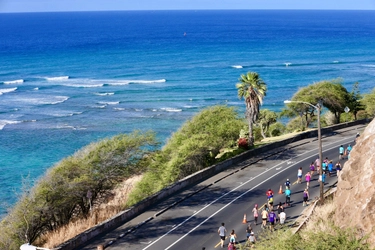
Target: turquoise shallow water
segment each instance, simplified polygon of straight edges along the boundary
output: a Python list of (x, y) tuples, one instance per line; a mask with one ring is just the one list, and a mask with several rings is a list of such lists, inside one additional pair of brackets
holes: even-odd
[(156, 131), (161, 141), (165, 141), (182, 123), (205, 107), (218, 104), (234, 105), (243, 111), (243, 101), (238, 100), (235, 85), (240, 74), (250, 71), (257, 71), (267, 84), (269, 89), (263, 107), (279, 111), (283, 106), (283, 100), (288, 99), (301, 87), (320, 80), (341, 77), (345, 86), (350, 90), (353, 83), (359, 81), (362, 94), (374, 88), (375, 64), (375, 11), (135, 11), (130, 12), (103, 12), (0, 14), (0, 28), (2, 36), (0, 42), (0, 202), (4, 207), (0, 209), (0, 215), (4, 215), (6, 206), (14, 204), (22, 182), (22, 177), (29, 176), (30, 180), (35, 180), (54, 164), (90, 142), (119, 133), (128, 133), (135, 129)]

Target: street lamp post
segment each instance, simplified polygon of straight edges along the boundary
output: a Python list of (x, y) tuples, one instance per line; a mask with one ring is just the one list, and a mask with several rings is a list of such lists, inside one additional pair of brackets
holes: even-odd
[(320, 118), (321, 104), (319, 103), (316, 105), (314, 105), (310, 103), (302, 101), (297, 101), (285, 100), (284, 102), (285, 104), (292, 103), (301, 103), (306, 104), (312, 107), (317, 110), (318, 115), (317, 113), (318, 132), (318, 149), (320, 165), (319, 172), (320, 186), (320, 201), (323, 202), (324, 198), (324, 184), (322, 176), (323, 175), (322, 164), (322, 149), (321, 130), (321, 125)]

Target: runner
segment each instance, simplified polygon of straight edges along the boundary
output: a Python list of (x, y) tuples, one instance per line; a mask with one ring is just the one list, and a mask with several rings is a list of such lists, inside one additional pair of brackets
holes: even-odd
[(286, 219), (286, 215), (285, 211), (282, 211), (280, 214), (280, 224), (283, 225), (284, 224)]
[(314, 162), (312, 162), (310, 166), (310, 170), (311, 178), (314, 174), (315, 168)]
[(246, 231), (246, 238), (248, 239), (250, 236), (252, 231), (253, 231), (250, 222), (247, 226)]
[(273, 231), (274, 231), (274, 227), (276, 220), (276, 213), (275, 215), (274, 211), (271, 210), (271, 211), (268, 216), (268, 219), (270, 223), (270, 230)]
[(298, 170), (297, 175), (297, 179), (298, 177), (297, 182), (298, 183), (302, 183), (302, 174), (303, 176), (302, 172), (302, 168), (301, 166)]
[(227, 230), (226, 229), (224, 226), (224, 223), (222, 223), (218, 230), (218, 233), (220, 237), (221, 241), (221, 248), (225, 247), (224, 246), (225, 239)]
[(310, 179), (311, 181), (311, 176), (310, 172), (307, 172), (305, 176), (306, 184), (306, 188), (309, 189)]
[(251, 234), (248, 239), (250, 243), (252, 249), (254, 247), (256, 240), (254, 233), (255, 232), (251, 232)]
[(267, 223), (268, 213), (266, 210), (266, 208), (264, 208), (261, 214), (262, 216), (262, 226), (260, 226), (264, 229), (265, 228)]
[(338, 161), (335, 166), (337, 173), (337, 177), (340, 175), (341, 167), (340, 161)]
[(270, 189), (266, 192), (267, 198), (267, 202), (270, 207), (271, 211), (273, 208), (273, 196), (274, 194), (272, 190)]
[(229, 241), (235, 245), (235, 244), (237, 241), (237, 237), (235, 233), (235, 231), (233, 228), (230, 235), (230, 240)]
[(320, 162), (319, 155), (318, 157), (315, 161), (314, 163), (316, 168), (317, 173), (319, 173), (321, 165)]
[(322, 162), (322, 172), (325, 173), (326, 173), (327, 169), (327, 164), (325, 160)]
[(351, 145), (349, 144), (347, 148), (346, 149), (346, 154), (348, 160), (350, 157), (350, 153), (352, 149)]
[(344, 152), (344, 148), (342, 144), (339, 148), (339, 160), (343, 159)]
[(273, 189), (270, 189), (266, 192), (267, 198), (268, 199), (272, 197), (273, 197), (274, 193), (272, 190)]
[(258, 206), (256, 203), (252, 211), (253, 213), (255, 225), (257, 225), (258, 215)]
[(303, 206), (307, 206), (308, 204), (307, 203), (309, 198), (309, 194), (307, 189), (305, 189), (303, 193)]
[(278, 218), (280, 218), (281, 211), (282, 213), (284, 211), (284, 207), (283, 207), (281, 202), (279, 202), (279, 205), (277, 207), (278, 214)]
[(274, 199), (273, 197), (270, 197), (268, 201), (269, 210), (273, 211), (273, 207)]
[(328, 164), (328, 176), (330, 177), (333, 170), (333, 162), (331, 159)]
[(291, 183), (290, 182), (288, 178), (285, 183), (285, 187), (289, 189)]
[(285, 202), (285, 206), (290, 206), (291, 191), (292, 190), (288, 189), (283, 193), (285, 193), (286, 201)]

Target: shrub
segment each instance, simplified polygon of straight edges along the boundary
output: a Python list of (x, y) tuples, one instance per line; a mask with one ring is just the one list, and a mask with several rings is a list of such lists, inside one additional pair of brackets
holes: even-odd
[(284, 126), (281, 122), (277, 122), (272, 124), (271, 124), (269, 129), (269, 133), (271, 137), (279, 136), (283, 134), (284, 134), (284, 133), (286, 129), (285, 124)]
[[(142, 134), (138, 131), (128, 135), (120, 135), (91, 144), (79, 151), (74, 155), (63, 160), (47, 172), (36, 184), (34, 188), (24, 194), (14, 207), (1, 223), (2, 232), (7, 231), (6, 236), (0, 235), (0, 247), (4, 249), (18, 249), (19, 244), (26, 242), (34, 242), (39, 236), (45, 232), (53, 230), (65, 225), (73, 218), (81, 218), (87, 216), (92, 206), (97, 206), (103, 202), (111, 195), (111, 191), (117, 183), (145, 169), (145, 164), (150, 154), (158, 144), (155, 139), (155, 134), (151, 132)], [(2, 237), (8, 237), (13, 241), (4, 243)]]
[(239, 117), (234, 108), (225, 106), (215, 106), (203, 110), (186, 123), (175, 133), (171, 137), (163, 148), (152, 160), (144, 177), (136, 186), (129, 198), (130, 204), (136, 203), (165, 187), (189, 175), (205, 168), (225, 158), (220, 157), (218, 159), (214, 157), (219, 154), (221, 149), (231, 147), (237, 140), (240, 130), (247, 124)]

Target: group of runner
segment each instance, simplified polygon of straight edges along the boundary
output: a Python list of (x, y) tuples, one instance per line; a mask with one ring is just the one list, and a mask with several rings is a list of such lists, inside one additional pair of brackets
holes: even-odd
[[(246, 230), (246, 237), (248, 241), (251, 246), (254, 246), (256, 240), (254, 232), (251, 226), (251, 224), (248, 224)], [(236, 250), (237, 236), (234, 229), (232, 229), (229, 238), (228, 250)], [(226, 224), (222, 223), (218, 230), (218, 233), (220, 237), (220, 242), (221, 248), (224, 248), (224, 245), (226, 237), (227, 229), (226, 231), (225, 225)]]
[[(310, 183), (315, 172), (320, 173), (320, 166), (322, 169), (322, 175), (319, 175), (318, 181), (324, 183), (326, 176), (330, 177), (335, 168), (338, 177), (339, 176), (342, 168), (340, 161), (346, 157), (349, 159), (352, 148), (350, 143), (345, 150), (342, 144), (339, 149), (339, 160), (334, 167), (332, 159), (330, 161), (327, 156), (321, 163), (319, 157), (313, 162), (310, 164), (309, 169), (304, 176), (305, 176), (306, 187), (303, 192), (303, 200), (302, 205), (307, 207), (309, 199), (309, 191)], [(285, 191), (283, 192), (285, 196), (285, 203), (279, 202), (276, 208), (277, 216), (274, 210), (274, 192), (270, 189), (266, 191), (267, 202), (263, 207), (261, 213), (262, 223), (261, 228), (267, 228), (267, 222), (269, 222), (269, 227), (271, 231), (273, 231), (276, 223), (283, 225), (286, 219), (286, 214), (284, 210), (285, 206), (290, 206), (291, 194), (291, 183), (288, 178), (285, 183)], [(246, 237), (251, 246), (254, 246), (256, 240), (254, 232), (250, 224), (248, 224), (246, 230)], [(236, 248), (237, 237), (233, 229), (229, 239), (228, 250), (235, 250)], [(218, 230), (219, 235), (221, 239), (221, 246), (223, 249), (226, 236), (226, 230), (223, 222), (222, 225)], [(255, 205), (252, 211), (254, 218), (254, 225), (258, 224), (259, 211), (258, 204)], [(297, 171), (297, 179), (296, 183), (301, 184), (303, 176), (303, 170), (301, 166)]]

